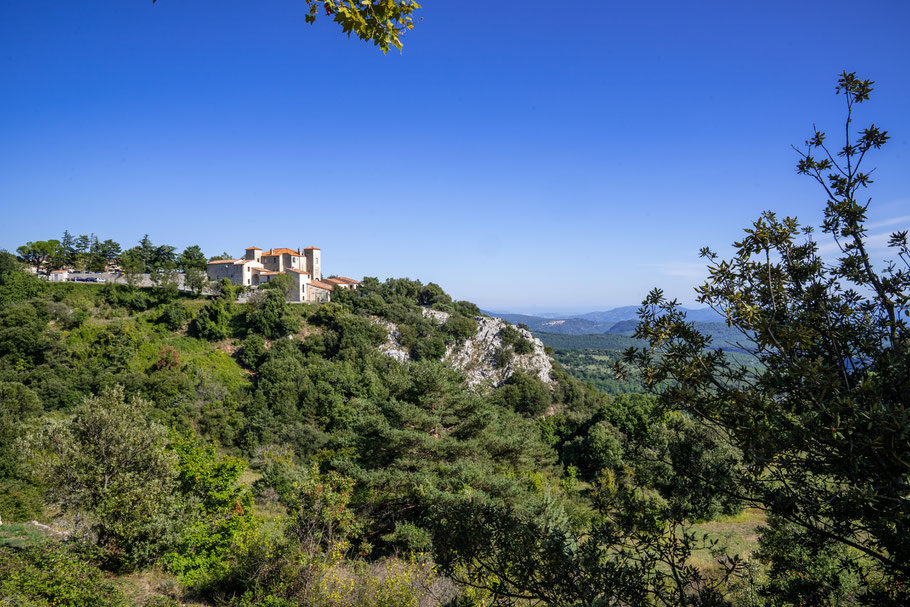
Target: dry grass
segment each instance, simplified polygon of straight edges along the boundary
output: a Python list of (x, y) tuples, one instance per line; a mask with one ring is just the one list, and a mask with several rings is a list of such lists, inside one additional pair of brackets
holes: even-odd
[[(694, 525), (694, 532), (705, 534), (711, 540), (716, 540), (715, 549), (721, 550), (730, 555), (738, 555), (744, 558), (749, 558), (758, 547), (758, 528), (765, 523), (766, 517), (763, 511), (756, 509), (747, 509), (736, 515)], [(694, 552), (691, 559), (691, 563), (702, 569), (709, 569), (714, 567), (714, 559), (709, 548), (704, 548)]]

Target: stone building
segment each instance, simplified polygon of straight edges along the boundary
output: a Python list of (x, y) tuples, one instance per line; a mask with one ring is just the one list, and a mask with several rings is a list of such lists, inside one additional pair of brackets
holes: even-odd
[(288, 301), (297, 302), (320, 302), (329, 301), (331, 292), (335, 288), (356, 288), (360, 281), (344, 277), (333, 277), (322, 282), (321, 249), (312, 246), (302, 249), (277, 248), (265, 251), (257, 247), (250, 247), (245, 250), (244, 258), (238, 259), (210, 261), (207, 266), (207, 273), (210, 279), (216, 282), (226, 278), (233, 284), (254, 288), (267, 283), (279, 276), (286, 275), (290, 277), (291, 287), (288, 296)]

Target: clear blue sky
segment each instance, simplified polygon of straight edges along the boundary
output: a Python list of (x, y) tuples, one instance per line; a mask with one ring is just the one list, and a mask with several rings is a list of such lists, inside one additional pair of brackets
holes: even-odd
[(823, 201), (816, 186), (794, 173), (795, 154), (788, 146), (809, 136), (813, 122), (833, 134), (841, 129), (842, 99), (833, 95), (836, 74), (845, 68), (877, 81), (873, 100), (860, 109), (857, 125), (873, 121), (890, 131), (893, 141), (870, 160), (878, 168), (871, 214), (877, 233), (910, 224), (910, 1), (545, 2), (536, 0), (487, 2), (426, 0), (418, 26), (406, 36), (404, 53), (388, 53), (347, 37), (327, 19), (306, 26), (303, 1), (111, 0), (86, 1), (0, 0), (0, 247), (12, 250), (26, 241), (92, 232), (131, 247), (147, 232), (156, 243), (199, 244), (210, 255), (226, 251), (239, 256), (246, 246), (321, 246), (327, 272), (351, 276), (406, 276), (439, 283), (453, 295), (491, 309), (522, 311), (583, 311), (636, 303), (655, 285), (691, 304), (693, 287), (704, 274), (696, 251), (705, 244), (723, 249), (765, 208), (817, 223)]

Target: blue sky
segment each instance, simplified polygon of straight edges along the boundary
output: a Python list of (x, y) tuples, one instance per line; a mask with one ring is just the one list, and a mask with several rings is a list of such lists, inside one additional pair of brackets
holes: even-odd
[(870, 216), (875, 236), (910, 224), (910, 3), (905, 1), (705, 2), (463, 2), (428, 0), (401, 53), (383, 54), (371, 45), (349, 39), (327, 19), (306, 26), (302, 0), (247, 1), (101, 0), (86, 2), (0, 0), (0, 247), (12, 250), (26, 241), (90, 232), (131, 246), (147, 232), (156, 243), (199, 244), (209, 255), (226, 251), (239, 256), (245, 246), (321, 246), (326, 271), (349, 276), (405, 276), (438, 283), (455, 296), (491, 309), (521, 311), (586, 311), (636, 303), (655, 285), (688, 303), (704, 271), (696, 251), (705, 244), (723, 251), (762, 210), (771, 209), (817, 224), (824, 201), (816, 185), (794, 173), (796, 156), (789, 146), (808, 137), (813, 123), (832, 134), (842, 129), (843, 99), (832, 95), (837, 74), (845, 68), (877, 81), (875, 93), (856, 118), (858, 127), (872, 121), (888, 130), (894, 139), (870, 160), (877, 169)]

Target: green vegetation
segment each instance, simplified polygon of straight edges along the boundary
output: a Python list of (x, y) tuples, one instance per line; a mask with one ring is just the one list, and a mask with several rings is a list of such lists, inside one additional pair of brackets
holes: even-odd
[[(840, 153), (849, 163), (841, 177), (821, 178), (835, 163), (804, 154), (799, 167), (830, 188), (825, 230), (840, 238), (844, 255), (833, 266), (820, 259), (814, 242), (796, 243), (797, 223), (766, 214), (747, 233), (731, 262), (713, 261), (701, 300), (726, 312), (728, 323), (751, 341), (754, 360), (721, 351), (657, 291), (649, 297), (625, 361), (637, 372), (627, 382), (600, 386), (624, 394), (607, 395), (555, 365), (549, 379), (515, 371), (498, 387), (473, 388), (441, 357), (476, 331), (477, 306), (454, 300), (438, 286), (405, 279), (365, 279), (357, 290), (338, 290), (330, 304), (289, 306), (280, 285), (241, 305), (230, 283), (210, 298), (178, 293), (165, 278), (151, 288), (44, 283), (0, 252), (0, 511), (6, 524), (0, 530), (0, 601), (26, 605), (177, 605), (189, 598), (218, 606), (375, 605), (906, 605), (908, 589), (908, 342), (906, 322), (910, 273), (894, 265), (877, 274), (864, 249), (864, 208), (853, 197), (869, 180), (857, 163), (888, 136), (872, 126)], [(569, 372), (594, 376), (612, 356), (607, 349), (559, 350)], [(501, 347), (488, 355), (502, 368), (533, 347), (521, 329), (504, 327)], [(174, 253), (145, 240), (125, 256), (145, 268)], [(839, 83), (850, 108), (869, 97), (870, 84), (846, 73)], [(393, 323), (412, 358), (402, 364), (380, 350)], [(168, 581), (144, 596), (129, 590), (130, 578), (155, 573)], [(906, 232), (892, 238), (898, 260), (910, 267)], [(824, 150), (824, 136), (817, 132), (809, 146)], [(196, 251), (188, 252), (187, 263), (201, 263)], [(643, 386), (657, 394), (630, 393)]]

